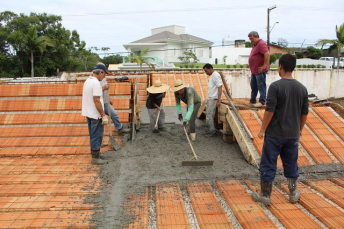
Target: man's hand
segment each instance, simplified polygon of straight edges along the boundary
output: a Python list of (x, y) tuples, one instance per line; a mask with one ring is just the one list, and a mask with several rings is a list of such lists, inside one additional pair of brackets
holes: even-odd
[(258, 137), (261, 139), (263, 139), (265, 134), (265, 131), (260, 130), (258, 134)]
[(110, 122), (109, 121), (106, 115), (105, 114), (102, 118), (102, 125), (106, 125)]
[(183, 127), (186, 127), (188, 123), (188, 121), (184, 120), (183, 125)]
[(217, 107), (220, 107), (221, 103), (221, 99), (218, 99), (217, 102), (216, 106), (217, 104)]
[(178, 114), (178, 118), (181, 123), (183, 119), (183, 115), (182, 114)]
[(260, 67), (258, 67), (258, 72), (260, 73), (264, 71), (266, 67), (262, 66)]

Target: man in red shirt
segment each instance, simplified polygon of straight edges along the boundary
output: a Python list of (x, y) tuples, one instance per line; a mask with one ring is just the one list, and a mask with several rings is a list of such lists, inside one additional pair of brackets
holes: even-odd
[[(259, 38), (259, 34), (255, 31), (251, 31), (248, 35), (250, 41), (253, 45), (249, 58), (249, 65), (251, 72), (251, 79), (250, 83), (251, 89), (251, 96), (250, 103), (255, 107), (261, 107), (265, 105), (266, 99), (266, 74), (269, 69), (270, 54), (267, 45), (263, 40)], [(259, 101), (260, 102), (256, 103), (256, 98), (259, 90), (260, 96)]]

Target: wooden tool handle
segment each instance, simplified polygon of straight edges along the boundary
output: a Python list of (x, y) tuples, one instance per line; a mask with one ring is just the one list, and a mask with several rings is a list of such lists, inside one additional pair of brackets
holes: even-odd
[(191, 148), (195, 159), (198, 160), (198, 157), (195, 152), (192, 146), (191, 142), (189, 138), (185, 127), (183, 127), (185, 133), (189, 144)]

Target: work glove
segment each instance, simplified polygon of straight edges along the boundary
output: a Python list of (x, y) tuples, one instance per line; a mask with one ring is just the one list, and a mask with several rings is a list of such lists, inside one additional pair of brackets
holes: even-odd
[(188, 121), (184, 120), (183, 125), (183, 127), (186, 127), (188, 123)]
[(109, 121), (106, 115), (102, 117), (102, 125), (106, 125), (110, 122)]
[(178, 114), (178, 118), (180, 122), (182, 122), (183, 118), (182, 114)]

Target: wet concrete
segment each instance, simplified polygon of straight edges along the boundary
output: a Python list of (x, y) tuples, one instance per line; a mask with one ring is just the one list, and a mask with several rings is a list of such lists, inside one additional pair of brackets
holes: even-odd
[[(192, 157), (192, 152), (188, 143), (182, 127), (177, 118), (176, 112), (174, 107), (170, 107), (166, 109), (166, 121), (165, 130), (156, 134), (151, 132), (148, 124), (142, 124), (140, 129), (137, 133), (137, 138), (133, 143), (129, 141), (118, 151), (110, 152), (104, 155), (110, 162), (102, 167), (101, 176), (107, 184), (100, 195), (96, 196), (96, 198), (103, 208), (103, 212), (94, 216), (94, 218), (97, 222), (97, 228), (120, 228), (125, 223), (130, 221), (123, 212), (123, 204), (129, 195), (135, 193), (142, 193), (147, 186), (153, 186), (158, 183), (164, 183), (175, 182), (186, 183), (199, 180), (212, 182), (220, 180), (242, 179), (259, 180), (259, 170), (246, 162), (237, 143), (231, 144), (223, 142), (221, 133), (214, 137), (207, 137), (204, 135), (206, 128), (203, 121), (197, 120), (196, 131), (197, 137), (193, 145), (195, 152), (204, 160), (214, 160), (214, 166), (192, 167), (181, 166), (182, 160), (190, 160)], [(317, 166), (305, 167), (300, 168), (300, 179), (317, 178), (340, 177), (344, 176), (344, 165), (315, 165)], [(283, 170), (279, 170), (276, 177), (276, 182), (284, 181)], [(148, 123), (147, 111), (142, 109), (141, 114), (143, 123)]]

